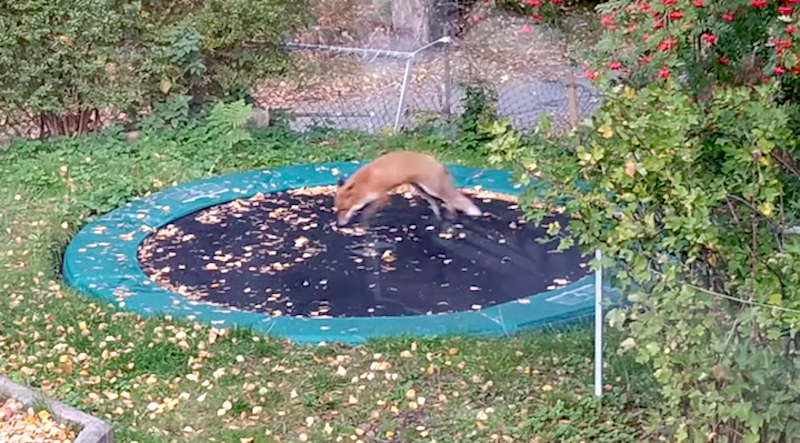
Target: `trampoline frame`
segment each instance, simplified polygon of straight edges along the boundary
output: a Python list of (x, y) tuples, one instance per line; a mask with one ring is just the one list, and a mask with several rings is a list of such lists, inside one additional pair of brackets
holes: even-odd
[[(321, 318), (273, 317), (266, 313), (248, 312), (188, 299), (151, 281), (138, 263), (138, 247), (150, 235), (169, 223), (205, 208), (256, 195), (304, 187), (335, 185), (338, 178), (350, 176), (365, 162), (334, 162), (290, 166), (273, 169), (242, 172), (184, 183), (130, 202), (90, 222), (77, 233), (66, 249), (62, 271), (66, 283), (81, 292), (146, 317), (168, 315), (211, 324), (217, 327), (242, 327), (302, 343), (341, 342), (353, 345), (378, 337), (463, 335), (482, 336), (508, 335), (520, 330), (541, 327), (561, 327), (590, 319), (595, 311), (595, 278), (591, 273), (564, 287), (477, 310), (434, 315)], [(447, 165), (458, 187), (479, 189), (518, 196), (521, 190), (507, 171)]]

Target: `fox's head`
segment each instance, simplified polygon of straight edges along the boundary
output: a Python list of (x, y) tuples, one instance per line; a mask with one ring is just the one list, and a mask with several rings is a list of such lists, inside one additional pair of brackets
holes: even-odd
[(340, 177), (337, 182), (337, 191), (334, 200), (334, 205), (336, 212), (337, 222), (339, 226), (343, 226), (347, 224), (354, 213), (360, 209), (358, 206), (359, 194), (355, 188), (355, 182), (352, 181), (346, 182)]

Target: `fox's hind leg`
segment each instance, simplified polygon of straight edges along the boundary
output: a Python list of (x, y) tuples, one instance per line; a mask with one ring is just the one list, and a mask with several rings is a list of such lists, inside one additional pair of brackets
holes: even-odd
[(440, 198), (424, 188), (423, 185), (413, 184), (414, 187), (419, 193), (429, 204), (437, 219), (440, 224), (440, 231), (450, 231), (453, 223), (456, 219), (456, 210), (449, 205), (446, 201), (443, 201), (446, 212), (444, 220), (442, 217), (438, 202)]

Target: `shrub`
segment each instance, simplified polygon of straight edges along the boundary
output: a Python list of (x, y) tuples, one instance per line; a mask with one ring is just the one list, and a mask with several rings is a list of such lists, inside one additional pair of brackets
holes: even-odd
[(798, 18), (793, 5), (796, 0), (781, 0), (774, 2), (763, 0), (611, 0), (598, 6), (605, 32), (597, 47), (592, 50), (590, 77), (594, 77), (603, 72), (616, 71), (637, 86), (675, 76), (680, 78), (683, 86), (696, 95), (702, 95), (716, 85), (751, 85), (764, 82), (768, 77), (794, 76), (800, 72), (800, 65), (793, 39), (798, 27)]
[(176, 10), (162, 10), (162, 3), (152, 2), (148, 20), (155, 27), (164, 22), (160, 36), (157, 61), (151, 81), (164, 95), (172, 92), (191, 95), (200, 99), (206, 95), (216, 98), (228, 98), (234, 100), (248, 97), (250, 86), (267, 76), (285, 73), (290, 67), (288, 59), (282, 49), (283, 44), (289, 33), (298, 27), (309, 24), (311, 19), (307, 1), (269, 0), (205, 0), (186, 4)]
[(131, 116), (137, 116), (138, 109), (165, 101), (170, 94), (192, 95), (196, 105), (207, 98), (237, 100), (248, 96), (249, 86), (262, 77), (286, 71), (288, 63), (281, 49), (287, 33), (308, 22), (307, 2), (303, 1), (273, 0), (206, 0), (194, 2), (176, 2), (100, 0), (85, 1), (71, 0), (49, 1), (19, 0), (0, 4), (0, 114), (19, 124), (32, 117), (38, 120), (42, 135), (65, 135), (87, 132), (100, 124), (102, 110), (127, 110)]
[[(777, 442), (800, 437), (800, 405), (796, 388), (800, 380), (797, 331), (800, 326), (800, 239), (782, 233), (796, 218), (785, 198), (791, 192), (783, 178), (783, 166), (769, 154), (778, 149), (790, 151), (795, 146), (786, 109), (773, 103), (778, 89), (775, 82), (755, 88), (720, 89), (706, 102), (697, 102), (672, 79), (637, 90), (627, 85), (609, 89), (605, 105), (597, 115), (572, 134), (556, 136), (540, 129), (531, 139), (500, 137), (488, 145), (493, 163), (511, 162), (523, 176), (536, 176), (548, 185), (531, 187), (522, 195), (554, 204), (563, 203), (571, 219), (568, 226), (549, 225), (548, 234), (560, 239), (562, 248), (577, 243), (587, 250), (602, 249), (606, 265), (613, 265), (612, 283), (629, 297), (630, 307), (613, 309), (606, 317), (612, 326), (623, 328), (629, 336), (619, 351), (635, 352), (638, 360), (652, 364), (664, 403), (664, 413), (654, 430), (678, 441), (741, 442)], [(530, 207), (527, 212), (533, 220), (541, 221), (543, 213)]]
[(587, 52), (590, 65), (585, 74), (604, 86), (614, 72), (619, 85), (611, 90), (601, 113), (568, 140), (539, 135), (532, 148), (515, 149), (555, 186), (543, 195), (555, 199), (554, 190), (574, 198), (566, 205), (574, 220), (565, 241), (577, 241), (588, 249), (599, 247), (619, 270), (613, 281), (629, 296), (632, 307), (609, 312), (608, 320), (631, 335), (621, 348), (634, 350), (639, 360), (651, 363), (667, 408), (658, 425), (678, 441), (742, 442), (784, 442), (799, 438), (797, 385), (798, 319), (800, 304), (797, 267), (800, 239), (784, 234), (789, 226), (796, 225), (800, 171), (796, 159), (798, 60), (793, 51), (796, 22), (793, 2), (681, 0), (637, 1), (613, 0), (598, 7), (605, 30), (601, 43)]
[(99, 119), (98, 111), (108, 107), (121, 107), (136, 99), (141, 94), (140, 67), (146, 30), (139, 17), (141, 11), (137, 2), (122, 2), (115, 0), (96, 0), (88, 2), (76, 0), (42, 1), (22, 0), (13, 2), (5, 2), (0, 7), (0, 113), (14, 121), (23, 121), (28, 115), (38, 116), (43, 134), (60, 135), (88, 132), (97, 124)]

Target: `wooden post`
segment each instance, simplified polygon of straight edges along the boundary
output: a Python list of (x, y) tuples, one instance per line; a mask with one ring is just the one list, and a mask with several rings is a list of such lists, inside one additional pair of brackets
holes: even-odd
[(577, 128), (580, 118), (575, 76), (572, 68), (570, 66), (567, 76), (568, 83), (567, 86), (567, 93), (570, 122), (571, 127), (573, 130)]

